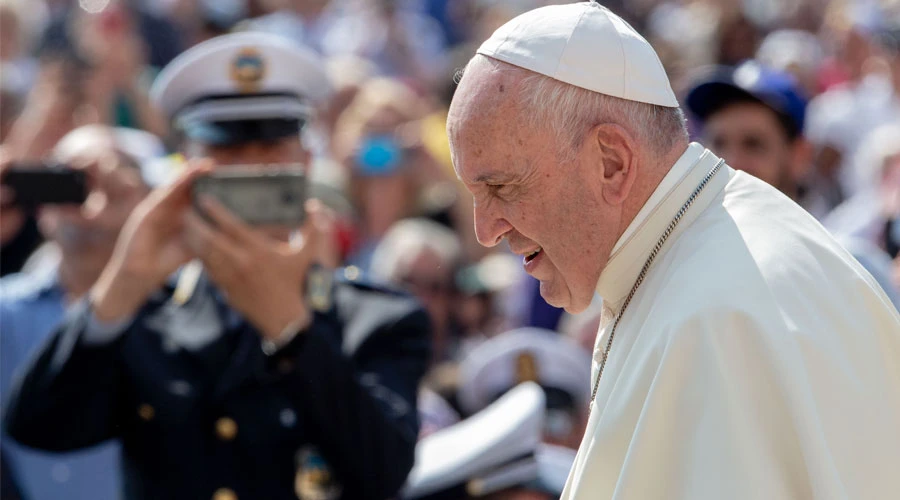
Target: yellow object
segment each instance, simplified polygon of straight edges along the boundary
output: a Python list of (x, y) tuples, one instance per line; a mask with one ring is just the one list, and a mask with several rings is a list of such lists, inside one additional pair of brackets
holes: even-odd
[(155, 409), (151, 405), (147, 404), (141, 404), (138, 409), (138, 414), (140, 418), (146, 421), (149, 421), (153, 419), (155, 415)]
[(238, 500), (238, 497), (233, 490), (226, 488), (221, 488), (216, 490), (211, 500)]
[(238, 427), (236, 423), (232, 418), (226, 417), (222, 417), (216, 421), (215, 427), (217, 436), (224, 441), (230, 441), (234, 439), (238, 431)]

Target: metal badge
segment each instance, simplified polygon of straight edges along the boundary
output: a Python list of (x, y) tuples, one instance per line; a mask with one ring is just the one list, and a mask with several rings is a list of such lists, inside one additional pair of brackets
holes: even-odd
[(324, 268), (319, 266), (314, 266), (309, 272), (307, 279), (307, 294), (309, 303), (314, 310), (321, 313), (331, 310), (332, 304), (333, 272)]
[(327, 463), (314, 446), (305, 446), (297, 452), (297, 471), (295, 477), (295, 492), (299, 500), (333, 500), (339, 498), (342, 488), (336, 481)]
[(255, 93), (259, 91), (261, 86), (262, 81), (266, 74), (266, 64), (260, 52), (256, 48), (248, 47), (241, 50), (232, 62), (231, 73), (231, 78), (241, 93)]
[(517, 383), (521, 383), (529, 381), (534, 382), (538, 382), (539, 378), (539, 372), (534, 354), (529, 351), (525, 351), (520, 353), (519, 353), (516, 359), (516, 379)]

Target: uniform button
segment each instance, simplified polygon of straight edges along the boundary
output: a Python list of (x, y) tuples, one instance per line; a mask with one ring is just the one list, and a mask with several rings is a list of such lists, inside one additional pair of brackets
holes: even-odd
[(236, 423), (232, 418), (226, 417), (222, 417), (216, 421), (215, 427), (217, 436), (224, 441), (229, 441), (234, 439), (238, 431), (238, 427)]
[(355, 266), (347, 266), (344, 271), (344, 275), (347, 280), (352, 281), (359, 279), (361, 273), (359, 268)]
[(147, 404), (141, 404), (138, 409), (138, 414), (140, 418), (146, 421), (149, 421), (153, 419), (155, 415), (155, 409), (151, 405)]
[(213, 494), (212, 500), (238, 500), (238, 497), (233, 490), (226, 488), (221, 488), (217, 490)]

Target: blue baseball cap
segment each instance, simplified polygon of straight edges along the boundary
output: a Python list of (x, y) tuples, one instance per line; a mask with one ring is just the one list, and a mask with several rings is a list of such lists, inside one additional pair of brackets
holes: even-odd
[(749, 60), (735, 67), (718, 66), (707, 70), (702, 77), (696, 79), (686, 98), (686, 105), (690, 112), (702, 121), (728, 105), (738, 102), (753, 101), (761, 103), (776, 112), (790, 137), (796, 137), (803, 131), (807, 101), (798, 83), (790, 74), (767, 67), (754, 60)]

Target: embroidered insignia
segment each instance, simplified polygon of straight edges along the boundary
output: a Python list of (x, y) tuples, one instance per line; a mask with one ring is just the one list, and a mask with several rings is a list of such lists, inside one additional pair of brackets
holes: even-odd
[(333, 500), (339, 497), (342, 489), (334, 477), (327, 463), (314, 446), (307, 446), (300, 449), (297, 454), (297, 471), (295, 477), (295, 492), (300, 500)]
[(247, 47), (241, 50), (232, 62), (231, 73), (231, 78), (238, 88), (240, 92), (247, 93), (251, 93), (258, 92), (262, 81), (266, 73), (266, 63), (259, 51), (254, 48)]

